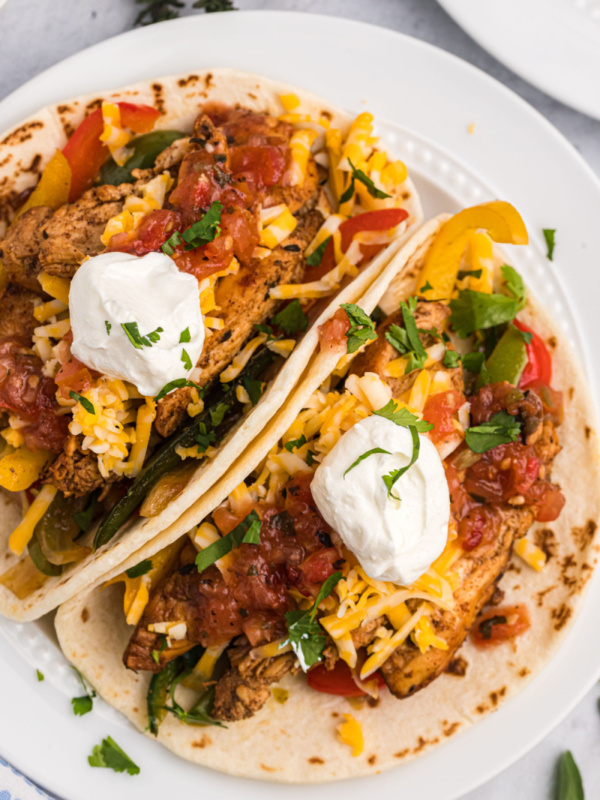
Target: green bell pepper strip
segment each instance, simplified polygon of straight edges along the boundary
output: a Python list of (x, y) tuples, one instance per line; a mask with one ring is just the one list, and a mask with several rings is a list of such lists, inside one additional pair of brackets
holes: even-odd
[(28, 545), (28, 553), (33, 563), (38, 571), (45, 575), (53, 577), (61, 574), (63, 567), (60, 565), (55, 565), (50, 563), (45, 556), (35, 533)]
[(201, 656), (204, 650), (201, 645), (197, 645), (181, 656), (167, 663), (165, 667), (158, 673), (154, 674), (151, 680), (147, 694), (148, 728), (156, 737), (160, 725), (167, 713), (166, 705), (171, 686), (182, 672), (191, 669)]
[(526, 346), (521, 332), (514, 325), (509, 325), (499, 340), (485, 363), (485, 367), (477, 383), (477, 388), (489, 383), (506, 381), (517, 387), (523, 371), (528, 362)]
[(176, 451), (179, 447), (186, 448), (195, 445), (200, 432), (199, 423), (203, 423), (210, 431), (212, 428), (210, 414), (221, 403), (232, 402), (232, 406), (225, 414), (224, 418), (214, 429), (217, 440), (222, 438), (242, 415), (242, 409), (235, 397), (235, 389), (245, 378), (258, 379), (279, 357), (264, 346), (255, 353), (239, 376), (228, 384), (225, 394), (220, 386), (215, 386), (206, 398), (204, 411), (187, 426), (174, 435), (145, 465), (127, 492), (115, 505), (100, 525), (95, 535), (93, 545), (95, 550), (110, 541), (120, 528), (129, 518), (142, 502), (150, 490), (162, 476), (182, 462)]
[(102, 167), (100, 173), (100, 184), (116, 185), (133, 182), (132, 169), (147, 169), (153, 166), (160, 153), (175, 141), (187, 135), (179, 131), (163, 130), (149, 132), (131, 141), (128, 146), (133, 149), (133, 153), (123, 166), (119, 166), (113, 159), (109, 159)]

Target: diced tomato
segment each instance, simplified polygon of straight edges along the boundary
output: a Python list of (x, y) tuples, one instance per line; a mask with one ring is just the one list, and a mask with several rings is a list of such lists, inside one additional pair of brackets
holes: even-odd
[[(345, 254), (356, 234), (365, 231), (385, 231), (397, 226), (409, 216), (405, 209), (393, 208), (365, 212), (350, 218), (341, 223), (338, 229), (341, 235), (341, 249)], [(307, 280), (313, 281), (318, 279), (335, 267), (335, 260), (333, 239), (331, 239), (326, 248), (320, 265), (316, 267), (308, 267), (306, 274)], [(358, 266), (373, 258), (385, 248), (385, 244), (370, 245), (362, 244), (361, 251), (363, 256)]]
[(466, 398), (463, 393), (454, 390), (450, 390), (429, 396), (424, 406), (423, 415), (424, 419), (433, 424), (434, 428), (428, 433), (434, 443), (440, 442), (447, 438), (450, 434), (454, 433), (455, 429), (453, 422), (455, 414), (464, 403)]
[(27, 445), (33, 449), (60, 450), (67, 433), (68, 418), (58, 416), (55, 400), (56, 385), (52, 379), (43, 375), (41, 360), (28, 352), (25, 343), (4, 338), (0, 343), (0, 407), (13, 411), (27, 426), (21, 429)]
[(134, 231), (127, 233), (119, 233), (112, 236), (107, 249), (111, 251), (119, 251), (141, 256), (159, 249), (172, 234), (176, 230), (182, 227), (180, 215), (174, 211), (166, 209), (160, 209), (151, 212), (144, 217), (139, 225)]
[(527, 326), (515, 319), (514, 324), (519, 330), (531, 334), (532, 338), (530, 342), (526, 346), (528, 362), (521, 376), (519, 383), (520, 388), (529, 388), (543, 386), (541, 385), (549, 386), (552, 378), (552, 358), (546, 346), (540, 336)]
[(458, 533), (461, 546), (465, 551), (471, 551), (483, 544), (489, 544), (495, 540), (499, 530), (501, 522), (501, 518), (492, 506), (486, 505), (476, 505), (458, 522)]
[[(330, 671), (322, 664), (315, 666), (308, 672), (307, 679), (308, 685), (313, 689), (319, 692), (348, 697), (360, 697), (366, 694), (353, 679), (351, 670), (344, 661), (338, 660)], [(380, 673), (377, 672), (370, 676), (368, 680), (376, 680), (379, 688), (385, 687), (385, 682)]]
[[(101, 107), (87, 116), (76, 129), (63, 149), (63, 153), (71, 169), (71, 184), (68, 202), (73, 202), (92, 186), (93, 181), (109, 154), (108, 148), (100, 139), (104, 127)], [(151, 130), (160, 114), (155, 108), (144, 105), (137, 105), (123, 102), (118, 104), (121, 112), (121, 124), (137, 133), (143, 133)]]
[(247, 145), (236, 147), (231, 147), (230, 151), (232, 172), (236, 177), (241, 175), (246, 176), (260, 187), (281, 184), (287, 165), (287, 148), (268, 145)]
[(338, 309), (333, 316), (323, 324), (318, 327), (320, 347), (322, 352), (335, 351), (348, 344), (346, 334), (350, 328), (350, 322), (347, 314), (344, 309)]
[(81, 393), (88, 389), (92, 384), (92, 373), (83, 363), (73, 356), (62, 364), (55, 378), (55, 381), (62, 396), (68, 400), (71, 391)]
[(531, 622), (527, 608), (523, 605), (502, 608), (498, 607), (485, 612), (477, 620), (472, 633), (474, 644), (481, 648), (496, 646), (523, 634), (530, 628)]
[(489, 502), (496, 503), (504, 502), (516, 495), (525, 493), (537, 479), (539, 472), (539, 461), (532, 446), (524, 445), (518, 442), (507, 444), (500, 444), (483, 454), (481, 459), (467, 469), (464, 484), (466, 491)]
[(531, 486), (527, 491), (523, 492), (526, 502), (535, 505), (537, 510), (536, 519), (539, 522), (550, 522), (556, 520), (560, 514), (566, 502), (564, 495), (558, 486), (545, 481), (538, 481)]
[(464, 487), (462, 483), (460, 483), (456, 467), (452, 463), (444, 462), (447, 483), (448, 484), (451, 502), (451, 508), (454, 515), (459, 519), (472, 507), (474, 502)]

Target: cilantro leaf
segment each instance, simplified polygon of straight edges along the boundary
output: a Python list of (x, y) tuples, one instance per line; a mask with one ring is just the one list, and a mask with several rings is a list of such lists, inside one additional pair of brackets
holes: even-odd
[(76, 715), (82, 716), (92, 710), (93, 704), (93, 698), (96, 697), (95, 689), (89, 688), (83, 675), (76, 667), (72, 666), (72, 668), (77, 675), (84, 689), (85, 695), (71, 699), (71, 701), (73, 708), (73, 713)]
[(447, 349), (444, 354), (443, 360), (442, 362), (445, 367), (452, 369), (458, 367), (461, 361), (461, 355), (456, 351)]
[(299, 300), (295, 298), (271, 319), (272, 324), (284, 331), (287, 335), (307, 330), (309, 321), (307, 316), (303, 311)]
[(139, 774), (140, 769), (117, 744), (109, 735), (100, 744), (94, 747), (92, 755), (88, 757), (88, 763), (93, 767), (98, 767), (109, 768), (117, 772), (122, 772), (126, 771), (131, 775)]
[(183, 243), (186, 251), (192, 250), (205, 245), (214, 240), (219, 235), (221, 230), (220, 225), (223, 206), (220, 202), (216, 201), (211, 204), (208, 211), (204, 214), (202, 218), (194, 223), (182, 233), (175, 231), (161, 247), (163, 253), (167, 255), (172, 256), (176, 247)]
[(84, 695), (80, 697), (72, 698), (71, 703), (73, 708), (73, 712), (75, 715), (82, 716), (91, 711), (93, 707), (93, 698), (89, 695)]
[(262, 393), (262, 382), (258, 379), (254, 379), (247, 376), (243, 376), (242, 381), (242, 385), (246, 390), (250, 398), (250, 400), (253, 406), (256, 406), (261, 397)]
[(40, 682), (44, 681), (44, 674), (38, 669), (37, 668), (36, 673), (38, 682)]
[(521, 275), (512, 267), (506, 264), (501, 267), (501, 272), (504, 280), (504, 284), (510, 293), (518, 302), (520, 311), (525, 306), (526, 300), (526, 290)]
[(347, 313), (350, 324), (350, 328), (345, 334), (348, 340), (347, 349), (347, 353), (351, 354), (357, 351), (361, 345), (367, 342), (375, 340), (377, 337), (373, 320), (356, 304), (347, 303), (340, 306)]
[(203, 389), (193, 382), (187, 379), (182, 378), (180, 379), (176, 379), (166, 384), (154, 399), (157, 402), (172, 391), (178, 388), (187, 387), (193, 387), (197, 389), (202, 397)]
[(330, 595), (335, 586), (342, 577), (342, 573), (338, 571), (332, 574), (321, 587), (311, 609), (303, 610), (296, 609), (285, 614), (286, 621), (288, 626), (288, 637), (282, 645), (289, 643), (296, 654), (304, 671), (321, 660), (326, 640), (322, 627), (315, 619), (319, 604)]
[(360, 463), (371, 455), (380, 453), (383, 454), (387, 454), (391, 455), (390, 451), (378, 447), (370, 450), (364, 453), (358, 457), (344, 473), (343, 476), (345, 479), (346, 474), (354, 468)]
[(520, 426), (516, 419), (505, 411), (500, 411), (493, 415), (489, 421), (477, 426), (469, 428), (465, 431), (465, 435), (466, 443), (473, 452), (479, 453), (483, 453), (500, 444), (506, 444), (517, 440), (521, 430)]
[(322, 261), (325, 251), (329, 242), (332, 238), (332, 236), (328, 236), (306, 259), (306, 265), (309, 267), (315, 267), (320, 265)]
[(188, 371), (192, 370), (193, 366), (192, 361), (189, 355), (185, 349), (182, 349), (181, 360), (183, 363), (186, 370)]
[(70, 398), (81, 404), (81, 405), (87, 412), (91, 414), (96, 414), (94, 406), (91, 401), (75, 391), (71, 390), (69, 394)]
[(239, 547), (242, 543), (255, 544), (259, 544), (261, 521), (256, 511), (252, 510), (233, 530), (199, 552), (196, 558), (196, 564), (199, 572), (203, 572), (207, 568), (229, 552), (235, 547)]
[(254, 328), (260, 332), (265, 333), (270, 337), (273, 337), (274, 332), (272, 327), (268, 325), (256, 324), (255, 323)]
[(164, 651), (167, 647), (167, 638), (165, 634), (161, 634), (161, 641), (159, 650), (153, 649), (151, 653), (152, 658), (157, 665), (160, 665), (160, 656)]
[(519, 299), (502, 294), (489, 294), (466, 289), (460, 290), (457, 298), (453, 298), (450, 302), (451, 315), (450, 323), (459, 336), (463, 338), (478, 330), (494, 327), (512, 321), (519, 310)]
[(160, 340), (160, 335), (163, 331), (163, 327), (158, 327), (153, 331), (144, 336), (140, 334), (138, 324), (135, 322), (121, 323), (121, 327), (125, 332), (131, 344), (137, 349), (142, 349), (142, 347), (150, 347), (155, 343)]
[(431, 285), (429, 281), (428, 281), (419, 289), (420, 293), (425, 293), (425, 292), (433, 290), (433, 286)]
[(373, 197), (379, 199), (384, 199), (392, 196), (377, 188), (372, 179), (367, 176), (365, 172), (360, 169), (354, 167), (352, 161), (348, 159), (349, 164), (351, 168), (351, 179), (348, 187), (340, 198), (340, 203), (348, 202), (353, 197), (355, 190), (355, 180), (361, 182), (367, 189), (369, 194)]
[(399, 352), (404, 355), (408, 352), (410, 347), (407, 333), (405, 329), (395, 324), (391, 324), (385, 334), (386, 340)]
[(107, 333), (107, 335), (110, 335), (110, 331), (112, 327), (111, 323), (107, 320), (105, 320), (105, 325)]
[(181, 332), (180, 336), (179, 343), (185, 343), (190, 342), (191, 338), (190, 330), (189, 329), (189, 325), (186, 329)]
[(389, 420), (402, 427), (414, 427), (419, 432), (425, 432), (431, 430), (434, 426), (425, 420), (421, 420), (415, 415), (410, 412), (405, 408), (398, 408), (394, 400), (389, 400), (387, 404), (380, 409), (374, 411), (373, 414)]
[(479, 374), (484, 366), (485, 360), (485, 353), (481, 352), (473, 352), (462, 355), (462, 362), (464, 369), (474, 374)]
[(400, 477), (406, 473), (418, 458), (420, 450), (420, 440), (418, 431), (414, 425), (410, 425), (409, 430), (411, 435), (413, 448), (410, 462), (405, 466), (395, 470), (391, 470), (389, 474), (382, 476), (383, 481), (388, 491), (388, 497), (392, 497), (397, 500), (401, 498), (391, 492), (393, 487)]
[(295, 440), (288, 441), (285, 445), (285, 449), (289, 452), (293, 452), (294, 449), (298, 449), (304, 445), (307, 441), (305, 436), (301, 434), (301, 437)]
[(199, 453), (204, 453), (210, 445), (216, 443), (216, 434), (212, 431), (208, 431), (205, 423), (199, 421), (198, 426), (198, 432), (195, 436), (195, 440), (197, 444)]
[(511, 322), (510, 325), (514, 330), (518, 332), (525, 344), (528, 345), (532, 343), (533, 337), (533, 333), (529, 331), (522, 330)]
[(211, 423), (214, 428), (218, 427), (222, 422), (226, 414), (229, 409), (229, 404), (224, 402), (219, 402), (215, 408), (210, 410), (209, 414), (210, 414)]
[(407, 302), (400, 303), (405, 329), (410, 348), (407, 354), (409, 358), (405, 371), (405, 375), (416, 369), (423, 369), (427, 358), (427, 353), (420, 339), (414, 316), (414, 312), (417, 306), (417, 297), (409, 297)]
[(543, 229), (543, 233), (545, 240), (547, 248), (547, 256), (548, 260), (553, 260), (553, 255), (555, 247), (555, 239), (556, 229)]
[(309, 467), (313, 465), (315, 462), (315, 455), (316, 454), (309, 450), (307, 452), (306, 458), (306, 462)]
[(562, 754), (558, 764), (557, 789), (556, 800), (584, 800), (584, 790), (580, 772), (570, 750)]
[(127, 576), (132, 579), (142, 576), (147, 573), (153, 568), (153, 564), (151, 560), (145, 559), (132, 567), (126, 570)]

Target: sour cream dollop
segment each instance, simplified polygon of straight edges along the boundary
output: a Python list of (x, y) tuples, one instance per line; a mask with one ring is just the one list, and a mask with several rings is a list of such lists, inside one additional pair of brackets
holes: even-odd
[[(194, 276), (180, 272), (171, 258), (161, 253), (150, 253), (141, 257), (118, 252), (109, 252), (91, 258), (80, 266), (72, 280), (69, 297), (70, 317), (73, 335), (72, 354), (87, 366), (102, 373), (131, 382), (144, 396), (155, 396), (168, 383), (176, 379), (187, 378), (200, 357), (204, 342), (204, 327), (200, 307), (198, 282)], [(123, 325), (127, 326), (138, 346), (133, 344)], [(141, 345), (135, 334), (136, 330), (145, 342)]]
[[(435, 447), (428, 438), (420, 434), (420, 452), (417, 460), (394, 485), (393, 492), (400, 498), (400, 502), (388, 497), (382, 476), (410, 463), (413, 447), (410, 431), (382, 417), (372, 416), (358, 422), (342, 436), (317, 469), (311, 485), (312, 494), (323, 518), (338, 533), (349, 550), (356, 556), (368, 575), (373, 578), (408, 585), (418, 579), (443, 551), (447, 540), (450, 509), (449, 491), (443, 466)], [(344, 476), (344, 472), (364, 453), (378, 447), (388, 451), (392, 454), (374, 454), (365, 459)]]

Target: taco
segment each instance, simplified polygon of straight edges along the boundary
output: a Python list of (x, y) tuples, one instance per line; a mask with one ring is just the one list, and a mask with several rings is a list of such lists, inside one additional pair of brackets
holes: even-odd
[(287, 398), (318, 344), (317, 327), (333, 301), (353, 303), (382, 271), (422, 216), (418, 199), (403, 162), (390, 160), (375, 135), (373, 116), (365, 112), (354, 119), (319, 98), (260, 77), (222, 69), (145, 83), (49, 107), (3, 137), (0, 153), (0, 252), (3, 286), (0, 302), (0, 483), (4, 507), (1, 535), (0, 613), (19, 619), (33, 619), (52, 609), (145, 544), (213, 485)]
[(492, 240), (525, 244), (528, 237), (520, 216), (506, 203), (492, 202), (429, 222), (403, 249), (404, 266), (391, 263), (355, 306), (339, 309), (320, 329), (321, 348), (306, 376), (261, 438), (255, 440), (219, 483), (161, 535), (108, 575), (106, 583), (76, 597), (57, 610), (56, 629), (63, 652), (107, 700), (143, 731), (186, 759), (235, 775), (291, 782), (321, 781), (375, 773), (420, 755), (493, 711), (544, 666), (564, 638), (596, 561), (599, 463), (595, 418), (586, 383), (567, 342), (527, 292), (521, 277)]

